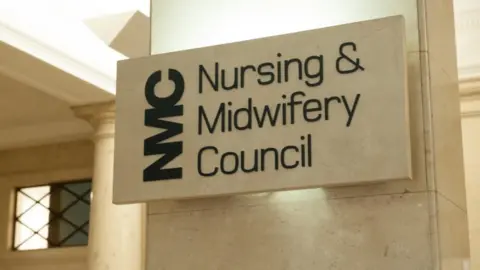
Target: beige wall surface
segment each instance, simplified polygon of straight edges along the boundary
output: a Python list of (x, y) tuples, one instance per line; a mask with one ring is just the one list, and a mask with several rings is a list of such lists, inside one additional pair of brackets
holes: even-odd
[(191, 269), (268, 270), (284, 269), (299, 270), (325, 269), (354, 270), (378, 269), (399, 270), (430, 270), (431, 264), (430, 243), (427, 236), (431, 233), (428, 224), (429, 205), (427, 193), (418, 193), (347, 198), (328, 199), (323, 190), (318, 189), (306, 191), (294, 191), (259, 195), (255, 198), (249, 197), (230, 199), (230, 198), (180, 203), (175, 210), (167, 211), (156, 206), (150, 206), (148, 237), (148, 270), (170, 269), (175, 270)]
[(162, 201), (148, 204), (147, 270), (232, 269), (290, 270), (335, 269), (463, 270), (463, 261), (469, 258), (469, 250), (459, 108), (452, 1), (424, 0), (393, 1), (377, 0), (353, 1), (302, 0), (294, 1), (245, 1), (229, 3), (220, 0), (200, 2), (184, 0), (178, 1), (153, 0), (152, 5), (152, 54), (199, 47), (391, 15), (402, 14), (406, 18), (413, 169), (413, 180), (363, 186), (269, 193), (200, 200)]
[(338, 0), (334, 1), (326, 0), (300, 0), (292, 1), (264, 0), (260, 1), (256, 0), (231, 1), (213, 0), (203, 1), (181, 0), (172, 1), (166, 0), (151, 0), (151, 53), (155, 54), (197, 48), (246, 40), (313, 29), (401, 14), (406, 17), (407, 45), (411, 50), (418, 50), (419, 46), (417, 7), (417, 0)]
[(463, 130), (464, 152), (466, 178), (468, 211), (471, 256), (471, 270), (480, 269), (480, 213), (479, 209), (480, 203), (480, 125), (480, 114), (464, 117), (462, 120)]
[(11, 251), (14, 213), (14, 191), (16, 187), (24, 187), (42, 185), (56, 182), (90, 178), (92, 173), (93, 144), (89, 141), (74, 142), (4, 151), (0, 152), (0, 270), (86, 270), (87, 247), (71, 248), (64, 248), (30, 251)]

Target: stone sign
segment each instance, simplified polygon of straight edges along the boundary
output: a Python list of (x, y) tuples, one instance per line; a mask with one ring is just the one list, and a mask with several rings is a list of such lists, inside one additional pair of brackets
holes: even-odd
[(143, 202), (153, 200), (190, 198), (343, 185), (411, 178), (411, 161), (404, 20), (400, 15), (385, 18), (265, 38), (121, 61), (118, 65), (116, 105), (117, 111), (115, 147), (114, 203)]

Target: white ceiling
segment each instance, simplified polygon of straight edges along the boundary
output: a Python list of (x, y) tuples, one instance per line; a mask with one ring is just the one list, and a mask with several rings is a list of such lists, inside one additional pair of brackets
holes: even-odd
[[(81, 65), (85, 66), (109, 78), (114, 82), (116, 75), (116, 62), (127, 57), (112, 49), (94, 34), (83, 21), (89, 18), (130, 11), (140, 11), (149, 14), (149, 0), (25, 0), (2, 0), (0, 4), (0, 24), (4, 29), (0, 28), (0, 40), (24, 50), (32, 46), (21, 43), (18, 34), (25, 37), (60, 53)], [(91, 77), (90, 74), (85, 74), (72, 65), (53, 58), (42, 50), (37, 50), (30, 52), (37, 57), (95, 85), (110, 93), (114, 93), (115, 89), (114, 84), (109, 84)]]
[(138, 10), (148, 16), (150, 12), (150, 0), (49, 0), (52, 4), (54, 3), (58, 11), (82, 21), (89, 18), (100, 17), (134, 10)]

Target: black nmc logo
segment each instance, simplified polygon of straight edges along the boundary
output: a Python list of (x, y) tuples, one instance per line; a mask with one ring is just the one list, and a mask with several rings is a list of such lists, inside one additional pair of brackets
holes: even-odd
[[(174, 69), (168, 69), (168, 80), (172, 82), (174, 86), (173, 92), (166, 89), (158, 87), (161, 93), (159, 97), (155, 92), (155, 88), (162, 80), (162, 71), (156, 71), (148, 77), (145, 87), (145, 95), (146, 101), (153, 107), (145, 110), (144, 123), (146, 127), (150, 127), (160, 130), (158, 133), (144, 140), (144, 156), (159, 155), (160, 157), (143, 171), (143, 182), (167, 180), (181, 179), (183, 172), (181, 167), (169, 168), (164, 167), (183, 153), (183, 142), (171, 140), (167, 143), (166, 141), (182, 133), (184, 124), (172, 121), (173, 117), (183, 116), (183, 105), (179, 104), (184, 92), (185, 86), (184, 78), (180, 72)], [(167, 93), (171, 92), (170, 96), (164, 96), (165, 91)], [(165, 81), (163, 85), (169, 85)]]

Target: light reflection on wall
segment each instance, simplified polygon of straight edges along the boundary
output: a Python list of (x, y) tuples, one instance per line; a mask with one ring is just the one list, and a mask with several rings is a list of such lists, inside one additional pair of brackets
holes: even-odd
[[(250, 0), (236, 1), (214, 0), (199, 1), (195, 0), (178, 0), (174, 1), (160, 0), (152, 0), (151, 16), (152, 24), (152, 54), (182, 50), (220, 44), (312, 29), (400, 14), (405, 15), (408, 29), (418, 29), (417, 16), (417, 0), (366, 0), (362, 1), (354, 0), (287, 0)], [(418, 31), (409, 31), (408, 42), (409, 49), (418, 49)]]

